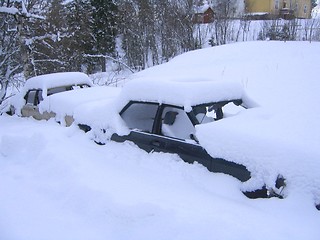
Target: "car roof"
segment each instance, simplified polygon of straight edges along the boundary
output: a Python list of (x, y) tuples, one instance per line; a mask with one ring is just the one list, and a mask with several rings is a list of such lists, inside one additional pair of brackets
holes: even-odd
[(62, 72), (58, 73), (55, 73), (42, 75), (34, 77), (31, 78), (26, 81), (24, 88), (25, 90), (34, 89), (48, 89), (63, 86), (65, 86), (77, 84), (87, 84), (91, 87), (93, 85), (91, 80), (90, 79), (86, 74), (79, 72)]
[(239, 99), (243, 99), (245, 95), (244, 89), (240, 83), (227, 81), (216, 81), (205, 79), (188, 80), (184, 81), (180, 80), (170, 80), (166, 81), (138, 79), (140, 80), (132, 80), (125, 85), (121, 93), (121, 97), (124, 102), (135, 101), (156, 102), (160, 103), (176, 105), (184, 107), (188, 111), (190, 111), (192, 106), (209, 103), (234, 100)]

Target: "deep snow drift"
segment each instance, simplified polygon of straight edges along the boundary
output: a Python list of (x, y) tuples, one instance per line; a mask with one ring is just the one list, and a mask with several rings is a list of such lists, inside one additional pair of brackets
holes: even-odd
[[(262, 106), (252, 115), (269, 127), (252, 136), (245, 116), (240, 115), (239, 127), (243, 130), (243, 136), (237, 134), (231, 143), (222, 138), (217, 146), (230, 145), (233, 153), (245, 142), (259, 136), (271, 136), (270, 127), (275, 125), (280, 137), (273, 143), (279, 151), (279, 145), (284, 144), (283, 152), (278, 153), (287, 156), (290, 147), (299, 148), (301, 155), (295, 157), (314, 165), (311, 173), (300, 170), (300, 176), (291, 176), (290, 181), (297, 179), (306, 189), (297, 190), (289, 186), (289, 191), (286, 199), (247, 199), (240, 191), (241, 183), (230, 176), (210, 173), (203, 167), (197, 164), (190, 165), (182, 161), (178, 156), (160, 153), (146, 153), (132, 144), (108, 142), (103, 146), (96, 145), (89, 136), (73, 126), (65, 128), (51, 120), (47, 122), (4, 115), (0, 117), (0, 239), (187, 239), (319, 239), (320, 212), (313, 206), (319, 199), (318, 184), (320, 176), (316, 176), (320, 159), (313, 156), (319, 156), (320, 128), (317, 122), (320, 116), (320, 88), (317, 65), (320, 43), (290, 42), (247, 42), (200, 50), (184, 54), (163, 65), (132, 75), (132, 79), (161, 79), (165, 78), (196, 79), (211, 78), (218, 81), (238, 81), (244, 86), (247, 93)], [(229, 124), (221, 122), (212, 129), (222, 136), (224, 130), (232, 133)], [(268, 158), (261, 143), (247, 148), (254, 153), (261, 151), (262, 158)], [(300, 162), (288, 166), (288, 173), (297, 172), (301, 166)], [(309, 173), (316, 178), (309, 184), (304, 181)]]

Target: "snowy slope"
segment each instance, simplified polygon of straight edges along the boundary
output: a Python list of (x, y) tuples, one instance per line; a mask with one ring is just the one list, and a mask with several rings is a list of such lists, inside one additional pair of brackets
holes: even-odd
[[(90, 140), (90, 136), (78, 130), (75, 126), (66, 129), (52, 121), (38, 121), (3, 115), (0, 120), (0, 239), (34, 240), (53, 239), (213, 239), (297, 239), (318, 240), (320, 235), (320, 213), (314, 206), (316, 195), (309, 191), (304, 192), (294, 191), (284, 199), (247, 199), (240, 191), (241, 183), (232, 177), (221, 174), (212, 174), (200, 165), (183, 163), (178, 156), (160, 153), (146, 153), (130, 143), (119, 143), (109, 142), (104, 146), (97, 145)], [(209, 77), (218, 81), (238, 81), (245, 87), (249, 95), (260, 104), (261, 120), (270, 117), (276, 122), (291, 119), (289, 126), (295, 126), (296, 133), (289, 133), (287, 142), (302, 146), (318, 155), (320, 150), (315, 147), (319, 145), (320, 128), (316, 123), (320, 116), (320, 101), (317, 63), (320, 50), (320, 44), (299, 42), (248, 42), (195, 51), (179, 56), (168, 63), (133, 75), (131, 79), (157, 79), (175, 77), (190, 79), (197, 77), (201, 79)], [(318, 159), (314, 159), (313, 165), (318, 166)], [(293, 165), (289, 168), (299, 168), (299, 165)], [(305, 128), (309, 130), (308, 134), (304, 133)], [(301, 139), (295, 139), (301, 134)]]
[[(258, 41), (254, 42), (248, 42), (225, 45), (217, 47), (188, 52), (175, 58), (168, 63), (153, 67), (132, 76), (133, 80), (142, 78), (159, 80), (164, 79), (174, 79), (178, 77), (182, 79), (192, 79), (195, 77), (223, 81), (238, 81), (242, 83), (251, 97), (264, 106), (296, 106), (290, 103), (293, 99), (297, 102), (313, 100), (317, 97), (318, 89), (313, 87), (318, 84), (318, 72), (317, 61), (319, 54), (320, 43), (315, 42), (311, 43), (307, 42), (269, 42)], [(305, 85), (303, 81), (307, 81)]]

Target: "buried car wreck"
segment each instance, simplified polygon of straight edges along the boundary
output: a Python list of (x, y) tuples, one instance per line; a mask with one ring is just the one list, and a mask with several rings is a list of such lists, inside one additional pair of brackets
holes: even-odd
[[(244, 164), (226, 159), (214, 154), (209, 154), (197, 137), (197, 128), (202, 125), (208, 125), (240, 113), (245, 109), (257, 106), (244, 92), (240, 84), (229, 82), (216, 82), (207, 80), (194, 82), (174, 81), (144, 81), (140, 80), (130, 82), (126, 85), (116, 100), (108, 105), (105, 109), (110, 108), (105, 113), (100, 115), (100, 121), (96, 118), (91, 122), (86, 121), (88, 115), (99, 115), (95, 113), (89, 113), (83, 109), (76, 114), (76, 121), (84, 131), (93, 133), (93, 137), (97, 143), (103, 144), (106, 138), (119, 142), (130, 141), (148, 152), (165, 152), (178, 154), (186, 162), (191, 163), (198, 162), (212, 172), (224, 173), (232, 176), (245, 183), (252, 178), (252, 173)], [(261, 198), (277, 197), (282, 198), (281, 194), (285, 184), (284, 178), (279, 175), (274, 180), (272, 186), (263, 184), (253, 189), (242, 191), (249, 198)], [(212, 141), (219, 141), (215, 136), (211, 136)], [(100, 112), (105, 111), (100, 107)], [(116, 122), (122, 122), (117, 126)]]
[(90, 79), (86, 74), (79, 72), (61, 72), (37, 76), (29, 79), (26, 82), (20, 93), (13, 97), (10, 108), (8, 112), (11, 115), (15, 114), (24, 117), (32, 117), (38, 120), (48, 120), (52, 118), (66, 126), (70, 126), (74, 120), (73, 116), (74, 110), (82, 104), (92, 101), (108, 98), (111, 93), (110, 88), (106, 87), (95, 87)]

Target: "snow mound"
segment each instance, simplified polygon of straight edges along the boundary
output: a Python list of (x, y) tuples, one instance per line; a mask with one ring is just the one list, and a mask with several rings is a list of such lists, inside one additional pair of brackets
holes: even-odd
[(64, 86), (78, 84), (88, 84), (89, 86), (93, 86), (92, 82), (89, 77), (85, 74), (80, 72), (62, 72), (60, 73), (56, 73), (46, 74), (30, 78), (26, 81), (25, 86), (26, 89), (39, 89), (37, 88), (46, 89), (62, 86)]

